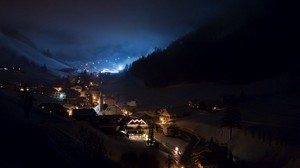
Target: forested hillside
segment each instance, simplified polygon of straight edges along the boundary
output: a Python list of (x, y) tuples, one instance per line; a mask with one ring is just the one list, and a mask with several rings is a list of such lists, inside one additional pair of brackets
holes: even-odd
[(183, 83), (191, 83), (200, 82), (204, 80), (222, 83), (247, 83), (269, 77), (283, 71), (288, 71), (297, 75), (296, 57), (300, 55), (296, 45), (299, 34), (294, 20), (295, 16), (285, 13), (280, 13), (274, 16), (272, 11), (263, 15), (258, 17), (254, 17), (243, 23), (238, 23), (233, 19), (219, 19), (200, 27), (195, 31), (185, 35), (171, 43), (166, 49), (158, 49), (152, 53), (137, 60), (130, 66), (129, 71), (132, 75), (143, 79), (145, 84), (150, 87), (162, 87), (174, 84)]

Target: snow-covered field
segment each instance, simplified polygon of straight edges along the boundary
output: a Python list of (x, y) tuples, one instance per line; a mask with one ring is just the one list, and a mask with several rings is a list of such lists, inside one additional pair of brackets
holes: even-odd
[(0, 32), (0, 47), (8, 48), (12, 50), (17, 54), (26, 58), (31, 62), (33, 62), (41, 66), (46, 65), (48, 69), (49, 70), (55, 74), (60, 75), (65, 75), (59, 70), (65, 68), (70, 68), (69, 66), (62, 63), (52, 58), (46, 56), (36, 49), (24, 42), (19, 40), (19, 39), (8, 36)]
[[(121, 77), (103, 81), (104, 85), (103, 89), (105, 94), (118, 99), (120, 103), (133, 99), (137, 100), (138, 108), (144, 110), (150, 109), (152, 110), (158, 107), (181, 107), (187, 104), (187, 100), (195, 98), (211, 101), (219, 101), (219, 96), (223, 94), (232, 94), (239, 95), (242, 89), (247, 99), (238, 106), (242, 115), (243, 123), (243, 128), (240, 130), (234, 130), (233, 140), (228, 142), (229, 136), (228, 129), (219, 127), (222, 112), (213, 113), (191, 110), (189, 115), (176, 120), (176, 125), (197, 135), (208, 139), (212, 138), (219, 143), (227, 143), (235, 158), (246, 163), (247, 167), (282, 167), (289, 168), (300, 167), (300, 132), (299, 103), (300, 89), (298, 88), (300, 80), (291, 78), (288, 74), (284, 73), (273, 78), (257, 82), (247, 85), (238, 85), (234, 86), (213, 84), (208, 82), (203, 82), (199, 84), (185, 84), (167, 87), (167, 88), (146, 88), (141, 81), (131, 78)], [(123, 139), (116, 140), (100, 134), (106, 146), (107, 152), (110, 158), (119, 162), (122, 153), (126, 151), (144, 152), (147, 147), (141, 141), (141, 144)], [(78, 136), (77, 132), (73, 132), (75, 127), (79, 128), (78, 124), (66, 123), (63, 125), (55, 125), (64, 129), (73, 136)], [(158, 152), (161, 159), (161, 164), (165, 161), (167, 154)], [(173, 145), (179, 142), (178, 141), (168, 141), (169, 145)], [(186, 144), (181, 142), (183, 150)], [(161, 139), (165, 140), (163, 136)]]
[(225, 94), (239, 95), (243, 89), (246, 97), (245, 101), (239, 104), (238, 108), (242, 114), (243, 126), (242, 130), (234, 130), (233, 140), (229, 141), (229, 134), (227, 129), (219, 126), (222, 113), (214, 114), (192, 111), (189, 116), (179, 119), (176, 123), (177, 126), (187, 129), (202, 137), (208, 139), (212, 138), (220, 143), (227, 143), (232, 151), (237, 160), (246, 161), (248, 167), (284, 167), (289, 168), (296, 167), (300, 167), (300, 115), (299, 100), (300, 98), (299, 79), (293, 78), (287, 73), (283, 73), (270, 79), (260, 81), (245, 85), (223, 85), (206, 82), (198, 84), (185, 84), (161, 88), (146, 88), (141, 81), (134, 79), (122, 77), (104, 81), (104, 92), (108, 95), (118, 97), (120, 102), (134, 99), (138, 101), (138, 106), (143, 109), (157, 107), (175, 107), (182, 106), (187, 104), (187, 100), (195, 98), (210, 101), (220, 102), (219, 96)]
[[(81, 132), (80, 134), (82, 128), (86, 129), (88, 132), (98, 137), (96, 143), (100, 145), (104, 148), (104, 152), (108, 157), (110, 159), (118, 163), (120, 162), (123, 154), (132, 152), (138, 155), (143, 154), (150, 154), (155, 156), (159, 163), (162, 167), (166, 167), (166, 162), (168, 154), (156, 148), (149, 148), (146, 144), (146, 142), (140, 141), (133, 141), (128, 139), (124, 137), (112, 137), (100, 131), (93, 127), (89, 123), (82, 121), (71, 120), (55, 116), (51, 117), (46, 115), (39, 111), (34, 111), (36, 112), (32, 113), (31, 112), (30, 123), (34, 124), (40, 127), (58, 147), (63, 146), (65, 148), (57, 150), (71, 160), (75, 158), (73, 158), (66, 152), (72, 152), (72, 150), (77, 152), (81, 150), (75, 144), (81, 144), (80, 140)], [(28, 122), (23, 116), (22, 103), (19, 96), (14, 92), (6, 90), (0, 90), (0, 104), (4, 110), (10, 109), (10, 115), (14, 116), (18, 123), (23, 124), (23, 122)], [(70, 150), (70, 151), (65, 152), (66, 148)], [(170, 142), (171, 146), (174, 142)], [(77, 149), (69, 149), (72, 147)], [(2, 102), (5, 98), (5, 103)], [(17, 153), (20, 151), (13, 151)], [(101, 165), (102, 161), (98, 163)]]

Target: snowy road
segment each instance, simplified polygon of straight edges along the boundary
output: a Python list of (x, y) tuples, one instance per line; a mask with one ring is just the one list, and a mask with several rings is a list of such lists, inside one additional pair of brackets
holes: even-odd
[(179, 165), (185, 165), (185, 167), (192, 167), (191, 163), (188, 161), (191, 161), (191, 156), (193, 152), (193, 149), (195, 146), (199, 141), (198, 137), (194, 135), (194, 134), (182, 129), (181, 128), (180, 132), (186, 136), (188, 136), (190, 140), (189, 139), (189, 143), (186, 147), (181, 156), (179, 161)]

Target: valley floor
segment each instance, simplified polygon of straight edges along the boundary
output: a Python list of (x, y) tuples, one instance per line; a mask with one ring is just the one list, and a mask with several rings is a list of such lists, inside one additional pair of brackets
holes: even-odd
[(300, 100), (300, 91), (299, 87), (300, 81), (298, 78), (293, 78), (288, 74), (284, 73), (272, 78), (256, 82), (246, 85), (221, 85), (207, 82), (203, 82), (198, 84), (187, 84), (172, 86), (164, 88), (146, 88), (141, 81), (134, 79), (123, 79), (119, 82), (115, 79), (106, 81), (104, 89), (109, 96), (118, 96), (119, 99), (124, 101), (133, 99), (137, 101), (140, 108), (145, 108), (153, 109), (161, 107), (173, 108), (185, 106), (189, 99), (197, 98), (203, 100), (216, 102), (220, 101), (219, 96), (225, 94), (239, 95), (242, 90), (245, 94), (245, 100), (238, 105), (238, 110), (242, 113), (243, 128), (239, 130), (234, 130), (233, 140), (229, 142), (228, 129), (220, 128), (220, 120), (222, 116), (222, 112), (216, 113), (210, 113), (192, 110), (189, 115), (176, 121), (176, 126), (189, 130), (202, 137), (204, 137), (208, 140), (212, 138), (220, 144), (227, 143), (236, 160), (247, 163), (247, 167), (268, 167), (279, 168), (283, 167), (288, 168), (300, 167), (300, 112), (300, 108), (299, 104)]

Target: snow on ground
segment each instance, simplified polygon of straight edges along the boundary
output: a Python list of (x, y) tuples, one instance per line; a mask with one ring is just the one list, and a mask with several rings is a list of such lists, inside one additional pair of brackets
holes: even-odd
[[(108, 135), (103, 133), (90, 125), (89, 123), (82, 121), (78, 121), (70, 119), (63, 119), (63, 121), (57, 119), (53, 119), (53, 121), (49, 121), (51, 117), (44, 119), (45, 116), (42, 115), (43, 112), (37, 113), (39, 112), (31, 113), (30, 122), (40, 126), (50, 137), (51, 139), (55, 139), (55, 143), (57, 143), (57, 146), (63, 145), (66, 143), (72, 143), (70, 140), (74, 141), (81, 144), (80, 139), (80, 129), (85, 128), (90, 132), (100, 138), (96, 140), (99, 144), (103, 145), (108, 158), (118, 163), (121, 159), (122, 154), (129, 152), (134, 152), (139, 155), (143, 153), (154, 154), (158, 160), (161, 166), (166, 167), (166, 162), (168, 154), (156, 148), (151, 148), (143, 141), (133, 141), (128, 139), (124, 137), (112, 137)], [(10, 109), (10, 115), (14, 116), (18, 120), (22, 120), (22, 122), (26, 122), (23, 116), (23, 111), (21, 107), (20, 97), (16, 93), (5, 90), (0, 90), (1, 98), (5, 99), (11, 104), (4, 104), (0, 103), (6, 109)], [(68, 141), (60, 142), (66, 139), (66, 138), (62, 139), (61, 133), (67, 137), (67, 140)], [(68, 144), (69, 147), (72, 147), (72, 144)], [(55, 132), (59, 129), (59, 133)], [(173, 145), (173, 142), (169, 143)], [(63, 146), (67, 149), (68, 147)]]
[(39, 51), (31, 46), (19, 40), (7, 36), (0, 32), (0, 47), (6, 47), (11, 49), (17, 53), (18, 54), (25, 57), (29, 60), (41, 66), (42, 66), (45, 64), (47, 66), (48, 70), (53, 71), (53, 73), (60, 75), (65, 75), (60, 71), (58, 70), (65, 68), (70, 68), (69, 66), (58, 61), (52, 58), (48, 57), (44, 55)]
[(187, 142), (175, 137), (168, 137), (164, 135), (161, 133), (155, 133), (154, 138), (158, 141), (163, 145), (168, 148), (171, 149), (175, 150), (176, 147), (178, 147), (179, 151), (182, 152), (183, 152), (188, 144)]
[(138, 105), (142, 107), (165, 106), (175, 106), (186, 105), (187, 101), (195, 98), (199, 99), (208, 100), (220, 101), (219, 96), (226, 94), (231, 94), (239, 96), (242, 90), (244, 91), (245, 95), (251, 98), (255, 98), (265, 96), (270, 96), (282, 93), (293, 93), (296, 88), (299, 94), (299, 88), (297, 87), (300, 83), (299, 80), (295, 81), (296, 80), (290, 78), (288, 74), (284, 73), (270, 79), (257, 82), (246, 85), (224, 85), (207, 82), (205, 81), (198, 84), (183, 84), (165, 87), (166, 88), (149, 88), (143, 85), (143, 81), (129, 77), (125, 77), (109, 76), (104, 78), (103, 85), (103, 91), (111, 96), (119, 97), (121, 101), (134, 99), (137, 100)]
[[(144, 110), (148, 108), (153, 110), (153, 107), (178, 107), (186, 104), (188, 99), (197, 98), (207, 100), (218, 100), (219, 96), (225, 93), (238, 95), (242, 89), (245, 92), (246, 100), (238, 106), (242, 114), (243, 124), (243, 130), (234, 130), (233, 140), (228, 142), (229, 136), (228, 129), (220, 128), (219, 124), (222, 113), (210, 113), (199, 111), (191, 110), (188, 116), (176, 120), (176, 126), (194, 133), (198, 136), (208, 139), (212, 138), (219, 143), (228, 143), (230, 149), (238, 160), (247, 161), (247, 167), (283, 167), (287, 168), (300, 167), (300, 144), (299, 102), (300, 90), (297, 86), (299, 86), (300, 82), (291, 78), (286, 73), (271, 79), (257, 82), (247, 85), (232, 86), (226, 85), (220, 85), (204, 82), (197, 85), (193, 84), (178, 85), (165, 88), (146, 88), (141, 81), (128, 78), (116, 78), (104, 81), (104, 89), (105, 94), (119, 97), (120, 102), (135, 99), (139, 108)], [(142, 142), (139, 143), (126, 140), (122, 138), (116, 139), (97, 132), (103, 139), (109, 157), (116, 161), (120, 161), (121, 152), (129, 151), (140, 152), (144, 152), (150, 149)], [(70, 122), (65, 123), (57, 123), (53, 126), (63, 130), (72, 136), (78, 137), (78, 131), (80, 125)], [(170, 146), (181, 143), (180, 148), (184, 148), (186, 143), (174, 138), (173, 140), (167, 140)], [(157, 150), (161, 163), (165, 163), (167, 154)], [(92, 131), (95, 128), (89, 127)], [(158, 139), (160, 135), (156, 135)], [(160, 137), (162, 139), (167, 137)]]
[(245, 85), (223, 85), (206, 82), (198, 84), (185, 84), (161, 88), (146, 88), (141, 81), (135, 79), (123, 78), (119, 81), (116, 79), (104, 81), (105, 83), (104, 90), (106, 94), (113, 95), (117, 95), (122, 100), (127, 100), (134, 99), (138, 101), (138, 106), (142, 108), (153, 107), (174, 107), (186, 105), (187, 100), (195, 98), (206, 100), (220, 101), (219, 96), (223, 94), (231, 94), (239, 96), (242, 90), (245, 92), (246, 100), (240, 104), (238, 108), (242, 114), (243, 126), (243, 130), (234, 130), (233, 140), (229, 141), (229, 134), (228, 129), (219, 127), (222, 113), (215, 114), (211, 114), (199, 111), (191, 111), (190, 115), (175, 122), (177, 126), (193, 132), (197, 135), (208, 139), (212, 138), (219, 143), (228, 143), (229, 147), (232, 151), (236, 158), (247, 162), (250, 167), (283, 167), (290, 168), (299, 166), (300, 154), (300, 137), (299, 106), (300, 88), (299, 90), (300, 79), (293, 78), (286, 73), (282, 73), (269, 79), (256, 82)]
[(111, 137), (99, 131), (93, 127), (91, 127), (88, 123), (80, 121), (71, 121), (73, 122), (55, 123), (51, 125), (61, 130), (67, 134), (75, 139), (80, 139), (80, 130), (81, 128), (85, 128), (99, 136), (103, 143), (105, 149), (109, 158), (116, 162), (119, 162), (121, 158), (122, 154), (129, 152), (134, 152), (137, 154), (145, 153), (154, 154), (159, 161), (161, 165), (164, 165), (167, 159), (167, 154), (154, 148), (149, 148), (146, 144), (146, 142), (140, 141), (136, 141), (128, 140), (127, 138), (119, 137)]

